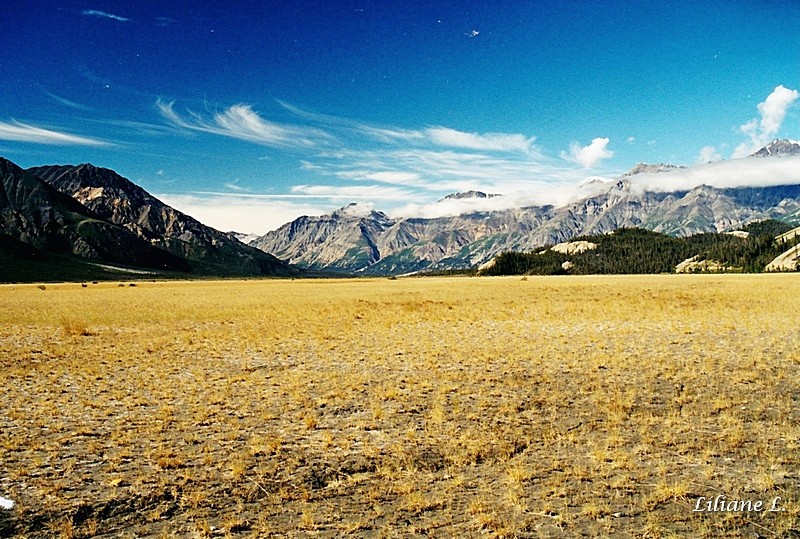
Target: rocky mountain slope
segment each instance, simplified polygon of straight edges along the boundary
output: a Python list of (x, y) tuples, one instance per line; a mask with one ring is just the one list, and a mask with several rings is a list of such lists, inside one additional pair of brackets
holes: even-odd
[(188, 261), (155, 246), (123, 227), (107, 221), (74, 199), (56, 190), (40, 179), (7, 160), (0, 158), (0, 273), (9, 275), (23, 267), (34, 264), (61, 266), (74, 264), (76, 260), (94, 260), (108, 263), (129, 265), (161, 271), (190, 271)]
[(687, 192), (662, 193), (636, 192), (627, 180), (619, 180), (604, 192), (563, 207), (531, 207), (490, 212), (476, 212), (452, 217), (391, 219), (379, 211), (367, 216), (351, 217), (343, 215), (341, 210), (321, 217), (303, 217), (261, 237), (252, 244), (302, 267), (361, 272), (365, 274), (400, 274), (424, 270), (464, 269), (484, 263), (502, 251), (529, 251), (544, 245), (560, 243), (579, 235), (607, 233), (620, 228), (638, 227), (675, 236), (686, 236), (703, 232), (719, 232), (739, 227), (748, 222), (771, 218), (795, 221), (800, 213), (800, 186), (726, 189), (700, 186)]
[(301, 217), (290, 223), (281, 227), (269, 236), (263, 236), (251, 242), (252, 246), (274, 255), (292, 264), (297, 264), (307, 268), (352, 272), (377, 263), (381, 258), (377, 241), (394, 222), (385, 214), (367, 209), (352, 203), (328, 215), (317, 217)]
[(110, 170), (89, 165), (41, 167), (24, 170), (8, 160), (0, 158), (0, 281), (61, 280), (82, 280), (100, 278), (117, 278), (130, 274), (203, 276), (296, 275), (299, 271), (272, 256), (242, 243), (233, 237), (209, 227), (164, 204), (141, 188)]
[(111, 170), (86, 164), (75, 166), (45, 166), (28, 169), (28, 173), (41, 179), (54, 188), (77, 201), (103, 219), (122, 227), (151, 244), (188, 261), (191, 267), (198, 272), (226, 274), (283, 275), (296, 272), (272, 255), (246, 245), (230, 235), (204, 225), (195, 219), (165, 204), (134, 183)]
[[(424, 270), (447, 270), (468, 268), (485, 263), (502, 251), (530, 251), (544, 245), (561, 243), (580, 235), (608, 233), (620, 228), (638, 227), (679, 237), (705, 232), (720, 232), (737, 228), (749, 222), (767, 219), (778, 219), (793, 223), (800, 220), (800, 185), (791, 185), (751, 188), (719, 188), (703, 185), (688, 190), (668, 192), (644, 191), (633, 183), (639, 174), (672, 174), (681, 167), (640, 164), (616, 181), (593, 186), (593, 194), (561, 207), (539, 206), (493, 211), (467, 213), (451, 217), (393, 219), (380, 212), (353, 214), (349, 206), (320, 217), (302, 217), (253, 241), (252, 245), (302, 267), (380, 275), (402, 274)], [(794, 145), (785, 141), (772, 142), (769, 156), (792, 155)]]
[(786, 156), (800, 155), (800, 142), (792, 141), (784, 139), (776, 139), (753, 154), (754, 157)]

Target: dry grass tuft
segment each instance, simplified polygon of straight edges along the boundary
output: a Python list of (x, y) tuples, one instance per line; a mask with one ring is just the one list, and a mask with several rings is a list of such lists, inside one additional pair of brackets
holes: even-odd
[(60, 321), (63, 335), (66, 336), (91, 336), (95, 335), (84, 322), (73, 318), (62, 317)]

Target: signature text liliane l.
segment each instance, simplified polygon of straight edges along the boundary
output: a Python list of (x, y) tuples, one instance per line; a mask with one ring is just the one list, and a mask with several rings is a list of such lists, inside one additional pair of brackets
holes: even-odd
[(781, 497), (777, 496), (770, 501), (761, 500), (727, 499), (725, 495), (718, 495), (715, 497), (700, 496), (697, 500), (693, 512), (738, 512), (742, 513), (751, 512), (778, 512), (784, 510), (780, 507)]

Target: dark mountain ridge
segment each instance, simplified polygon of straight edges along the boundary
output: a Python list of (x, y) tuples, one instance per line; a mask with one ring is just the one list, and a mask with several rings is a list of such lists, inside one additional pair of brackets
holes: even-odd
[[(76, 200), (56, 190), (37, 177), (4, 159), (0, 158), (0, 234), (3, 238), (2, 254), (22, 260), (47, 260), (54, 255), (148, 268), (159, 271), (184, 272), (190, 269), (187, 261), (150, 244), (125, 228), (109, 222), (87, 208)], [(7, 260), (4, 265), (9, 271), (13, 270), (13, 263)]]
[(0, 281), (33, 280), (73, 280), (93, 278), (118, 278), (136, 272), (167, 277), (180, 275), (197, 277), (207, 276), (297, 275), (299, 271), (270, 255), (243, 244), (233, 237), (212, 228), (166, 205), (129, 180), (110, 170), (89, 165), (37, 167), (25, 170), (8, 160), (0, 157)]
[(272, 255), (245, 245), (230, 235), (204, 225), (195, 219), (165, 204), (142, 188), (111, 170), (86, 164), (75, 166), (68, 165), (35, 167), (27, 170), (56, 189), (78, 201), (105, 220), (121, 226), (156, 246), (188, 261), (193, 270), (203, 273), (270, 275), (286, 275), (297, 273)]

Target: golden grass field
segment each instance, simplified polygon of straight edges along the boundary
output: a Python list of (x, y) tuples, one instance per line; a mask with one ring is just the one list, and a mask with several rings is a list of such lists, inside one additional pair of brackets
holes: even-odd
[[(798, 275), (459, 278), (189, 282), (137, 282), (135, 287), (115, 284), (0, 285), (0, 494), (17, 502), (11, 511), (0, 511), (0, 536), (61, 537), (800, 537), (800, 316)], [(696, 512), (697, 499), (722, 495), (728, 500), (778, 501), (778, 511)]]

